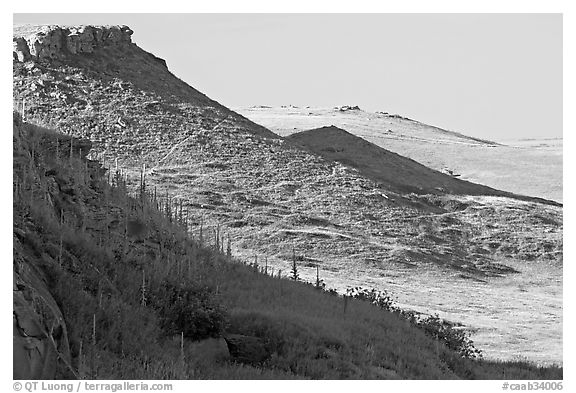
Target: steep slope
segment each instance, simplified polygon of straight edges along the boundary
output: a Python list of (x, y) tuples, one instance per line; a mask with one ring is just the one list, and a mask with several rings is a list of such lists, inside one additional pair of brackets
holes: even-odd
[[(468, 378), (549, 379), (562, 377), (562, 368), (543, 368), (520, 362), (501, 363), (463, 358), (443, 340), (438, 342), (430, 332), (401, 317), (400, 313), (382, 310), (365, 301), (347, 300), (305, 284), (271, 276), (256, 267), (247, 266), (188, 236), (183, 218), (166, 208), (159, 211), (158, 205), (168, 206), (169, 201), (160, 199), (142, 187), (139, 193), (128, 196), (120, 172), (108, 177), (99, 162), (86, 159), (91, 143), (24, 122), (15, 113), (13, 124), (14, 175), (13, 181), (14, 250), (13, 273), (14, 379), (266, 379), (355, 378), (378, 379)], [(227, 344), (232, 338), (256, 344), (265, 349), (265, 360), (255, 363), (245, 356), (254, 355), (254, 349), (243, 352)]]
[[(397, 191), (366, 177), (353, 168), (324, 158), (283, 139), (209, 99), (172, 75), (163, 62), (130, 42), (130, 30), (123, 27), (94, 27), (72, 28), (49, 27), (27, 30), (25, 37), (15, 34), (14, 99), (20, 112), (24, 107), (24, 117), (92, 141), (90, 158), (99, 157), (106, 168), (118, 166), (128, 177), (128, 188), (137, 189), (142, 175), (150, 189), (156, 188), (156, 194), (177, 200), (191, 232), (216, 242), (216, 233), (230, 241), (233, 253), (244, 259), (266, 258), (271, 268), (286, 273), (290, 269), (293, 252), (301, 265), (301, 277), (313, 281), (318, 265), (329, 285), (343, 291), (349, 286), (368, 281), (379, 288), (397, 285), (407, 278), (412, 280), (397, 291), (399, 296), (412, 293), (411, 282), (430, 274), (446, 277), (456, 286), (461, 287), (471, 279), (484, 281), (521, 271), (524, 266), (511, 265), (519, 260), (544, 262), (562, 266), (562, 213), (559, 207), (504, 198), (417, 194)], [(427, 312), (439, 310), (437, 301), (419, 284), (419, 295), (400, 298), (405, 305)], [(500, 305), (496, 300), (483, 306), (491, 313), (498, 313)], [(509, 351), (519, 353), (527, 349), (520, 344)], [(489, 339), (499, 340), (495, 332)]]
[(226, 126), (227, 131), (243, 135), (254, 135), (277, 138), (272, 132), (247, 120), (210, 99), (174, 76), (168, 70), (164, 61), (137, 47), (130, 39), (132, 32), (128, 27), (97, 27), (93, 26), (73, 27), (43, 26), (39, 27), (14, 28), (14, 57), (24, 62), (16, 61), (14, 68), (15, 75), (14, 96), (20, 104), (24, 101), (26, 117), (30, 119), (38, 118), (45, 122), (54, 123), (65, 133), (76, 133), (95, 142), (95, 150), (124, 160), (156, 162), (176, 143), (186, 139), (193, 131), (213, 129), (218, 125)]
[(248, 108), (236, 108), (238, 112), (282, 136), (317, 128), (332, 124), (385, 149), (409, 158), (438, 171), (459, 174), (461, 179), (489, 186), (500, 190), (562, 202), (562, 139), (533, 141), (532, 145), (524, 141), (506, 141), (501, 144), (470, 137), (429, 125), (397, 115), (384, 112), (371, 112), (360, 109), (300, 107), (289, 106), (277, 107), (256, 106)]

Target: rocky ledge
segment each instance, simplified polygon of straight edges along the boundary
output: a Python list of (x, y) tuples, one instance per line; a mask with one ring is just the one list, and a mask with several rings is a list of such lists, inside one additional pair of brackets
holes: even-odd
[(33, 27), (26, 26), (15, 29), (13, 40), (13, 56), (14, 60), (21, 62), (33, 59), (52, 58), (61, 58), (71, 54), (92, 53), (98, 47), (122, 45), (131, 43), (131, 36), (133, 32), (128, 26), (71, 26), (67, 27), (51, 25)]

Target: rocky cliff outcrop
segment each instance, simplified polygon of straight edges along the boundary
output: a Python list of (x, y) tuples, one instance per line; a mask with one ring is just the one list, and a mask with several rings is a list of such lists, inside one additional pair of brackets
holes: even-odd
[(30, 31), (23, 29), (20, 33), (16, 32), (13, 38), (13, 55), (14, 59), (21, 62), (32, 59), (53, 58), (60, 58), (70, 55), (85, 53), (93, 53), (96, 48), (107, 46), (115, 46), (119, 45), (130, 44), (133, 31), (128, 26), (77, 26), (67, 27), (47, 25), (48, 26), (40, 26)]
[(26, 242), (28, 234), (21, 230), (17, 230), (14, 241), (15, 253), (13, 280), (13, 379), (50, 379), (74, 376), (69, 367), (71, 361), (69, 344), (66, 324), (62, 313), (50, 292), (41, 268), (35, 260), (26, 256), (22, 242)]

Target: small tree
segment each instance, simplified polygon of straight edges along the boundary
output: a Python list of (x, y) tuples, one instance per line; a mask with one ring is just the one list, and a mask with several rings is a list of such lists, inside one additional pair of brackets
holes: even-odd
[(291, 279), (295, 281), (301, 280), (300, 279), (297, 266), (296, 259), (295, 249), (293, 245), (292, 260)]

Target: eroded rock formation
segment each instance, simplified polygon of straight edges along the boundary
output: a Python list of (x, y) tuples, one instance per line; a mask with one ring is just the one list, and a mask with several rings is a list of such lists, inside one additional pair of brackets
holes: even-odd
[(55, 26), (49, 26), (41, 26), (34, 30), (26, 32), (21, 35), (15, 35), (13, 39), (13, 56), (15, 60), (22, 62), (32, 59), (53, 58), (61, 58), (71, 54), (88, 53), (92, 53), (95, 49), (100, 47), (127, 44), (131, 43), (131, 36), (133, 32), (128, 26), (73, 26), (69, 27)]

